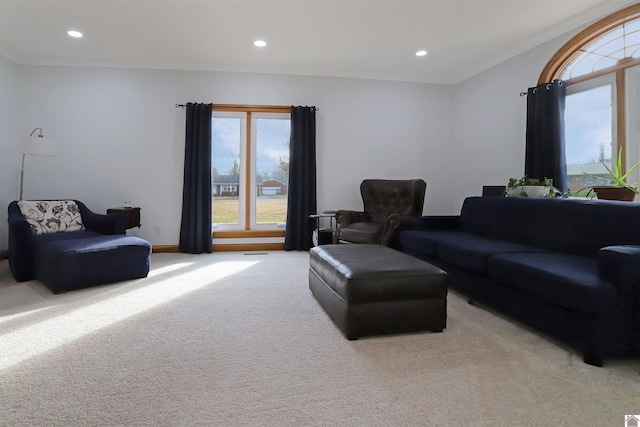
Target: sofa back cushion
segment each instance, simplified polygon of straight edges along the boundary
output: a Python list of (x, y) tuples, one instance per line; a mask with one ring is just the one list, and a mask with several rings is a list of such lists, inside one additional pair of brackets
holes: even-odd
[(79, 208), (74, 200), (49, 200), (39, 201), (21, 200), (17, 203), (22, 214), (28, 222), (34, 234), (43, 234), (61, 232), (67, 232), (85, 230)]
[(498, 197), (472, 197), (466, 199), (463, 205), (460, 221), (462, 230), (490, 238), (512, 241), (545, 249), (590, 256), (595, 256), (600, 248), (613, 245), (640, 244), (640, 204), (636, 203), (595, 200), (583, 200), (555, 198), (551, 199), (545, 198), (541, 199)]

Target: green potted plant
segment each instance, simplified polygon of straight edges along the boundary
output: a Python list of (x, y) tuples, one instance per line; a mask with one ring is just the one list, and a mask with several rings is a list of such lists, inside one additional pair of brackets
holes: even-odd
[(599, 162), (607, 169), (607, 174), (600, 175), (583, 172), (583, 174), (597, 178), (610, 180), (611, 184), (607, 186), (600, 186), (596, 185), (583, 188), (579, 191), (589, 188), (587, 195), (593, 197), (594, 192), (598, 199), (610, 200), (633, 201), (636, 195), (640, 193), (640, 183), (627, 184), (626, 178), (640, 165), (639, 161), (629, 169), (626, 173), (622, 174), (622, 147), (621, 147), (616, 161), (612, 163), (611, 169), (602, 161)]
[(561, 192), (553, 186), (553, 180), (549, 178), (545, 178), (541, 180), (534, 178), (529, 178), (525, 176), (519, 179), (514, 178), (510, 178), (507, 184), (506, 193), (506, 197), (526, 197), (537, 198), (554, 197)]

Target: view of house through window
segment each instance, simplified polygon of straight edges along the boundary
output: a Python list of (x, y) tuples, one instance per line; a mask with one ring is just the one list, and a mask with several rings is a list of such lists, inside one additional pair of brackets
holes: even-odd
[(290, 113), (242, 111), (214, 111), (212, 121), (212, 184), (213, 230), (224, 230), (283, 229), (286, 220), (289, 156)]

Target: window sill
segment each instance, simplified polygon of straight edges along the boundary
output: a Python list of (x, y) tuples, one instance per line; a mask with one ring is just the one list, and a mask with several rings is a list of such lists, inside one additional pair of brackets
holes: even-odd
[(285, 230), (222, 230), (213, 232), (213, 237), (217, 239), (234, 238), (252, 238), (275, 237), (285, 237)]

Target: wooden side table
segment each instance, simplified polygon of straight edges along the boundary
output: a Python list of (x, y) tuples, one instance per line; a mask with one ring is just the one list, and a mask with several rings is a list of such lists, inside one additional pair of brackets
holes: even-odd
[(123, 214), (125, 219), (124, 224), (125, 230), (135, 227), (141, 228), (140, 215), (141, 207), (118, 207), (116, 208), (111, 208), (107, 209), (107, 214), (119, 213)]

